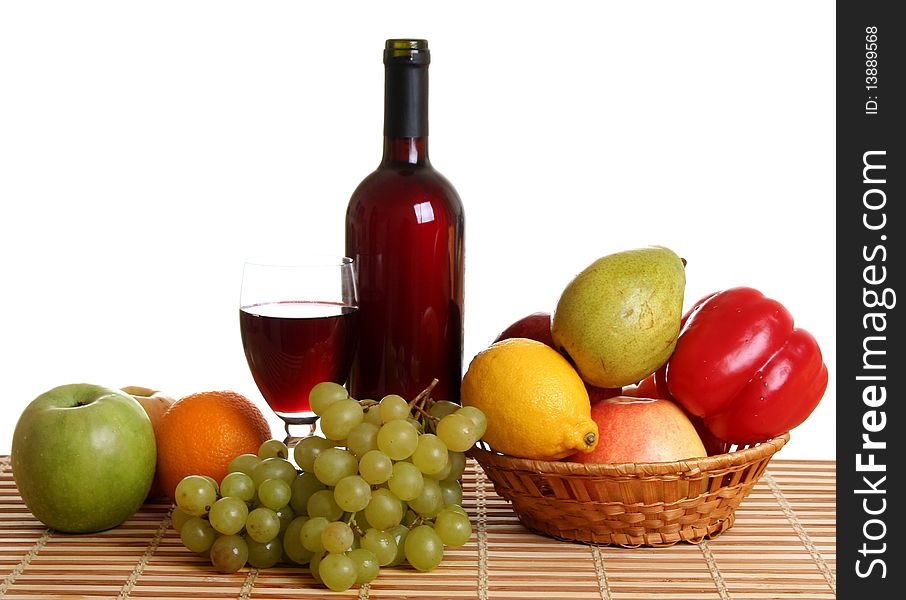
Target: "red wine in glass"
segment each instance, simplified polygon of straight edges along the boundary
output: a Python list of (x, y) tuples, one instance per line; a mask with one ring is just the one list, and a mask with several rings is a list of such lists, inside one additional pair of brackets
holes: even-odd
[(269, 406), (280, 416), (310, 412), (309, 392), (318, 382), (329, 381), (344, 384), (353, 358), (357, 335), (357, 308), (333, 302), (293, 301), (281, 301), (248, 306), (240, 308), (240, 328), (246, 357), (254, 379)]
[(291, 433), (291, 425), (308, 425), (307, 436), (314, 432), (317, 419), (309, 404), (309, 393), (316, 384), (328, 381), (345, 385), (357, 349), (359, 330), (358, 304), (353, 260), (347, 257), (305, 257), (289, 262), (279, 259), (253, 259), (244, 264), (239, 307), (240, 331), (244, 350), (251, 373), (264, 399), (285, 425), (287, 436), (285, 442), (291, 444), (300, 437)]

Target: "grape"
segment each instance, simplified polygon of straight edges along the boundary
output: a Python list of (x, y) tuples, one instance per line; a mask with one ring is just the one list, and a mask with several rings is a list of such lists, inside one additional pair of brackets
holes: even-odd
[(208, 512), (217, 499), (217, 489), (207, 478), (197, 475), (191, 475), (182, 479), (175, 488), (175, 501), (178, 507), (191, 516), (200, 516)]
[(259, 447), (257, 454), (259, 458), (263, 459), (275, 457), (286, 459), (289, 457), (289, 452), (285, 443), (279, 440), (271, 439), (262, 443)]
[(279, 509), (289, 504), (292, 494), (291, 485), (282, 479), (267, 479), (260, 484), (258, 488), (258, 496), (260, 503), (264, 506), (273, 510)]
[(208, 516), (211, 526), (220, 533), (228, 536), (238, 533), (244, 526), (249, 513), (247, 505), (242, 500), (232, 497), (223, 497), (213, 504)]
[(326, 553), (322, 552), (314, 553), (309, 563), (310, 571), (315, 581), (319, 583), (323, 583), (319, 571), (319, 567), (321, 562), (326, 555)]
[(255, 541), (261, 543), (265, 543), (276, 538), (279, 534), (281, 525), (279, 517), (272, 509), (264, 507), (260, 507), (251, 511), (248, 515), (245, 526), (248, 536)]
[(357, 512), (363, 510), (368, 504), (371, 498), (371, 487), (363, 478), (357, 475), (350, 475), (340, 480), (336, 485), (333, 491), (335, 501), (345, 512)]
[(347, 556), (353, 563), (355, 567), (357, 575), (355, 583), (360, 584), (368, 583), (374, 580), (379, 574), (379, 565), (376, 556), (369, 550), (363, 548), (359, 548), (348, 552)]
[(377, 441), (378, 448), (395, 461), (399, 461), (404, 460), (413, 454), (418, 444), (418, 431), (410, 424), (404, 420), (393, 420), (383, 425), (378, 432)]
[(444, 544), (448, 546), (457, 547), (464, 545), (469, 539), (472, 533), (472, 528), (468, 516), (454, 510), (445, 509), (440, 511), (435, 520), (434, 528), (435, 532)]
[(364, 416), (362, 406), (354, 399), (344, 399), (331, 404), (322, 415), (320, 421), (321, 430), (325, 437), (332, 440), (345, 440), (353, 428), (362, 423)]
[(432, 518), (443, 506), (443, 493), (438, 482), (431, 479), (425, 479), (423, 489), (420, 495), (408, 502), (410, 508), (423, 517)]
[(342, 553), (348, 551), (353, 544), (354, 534), (350, 526), (341, 521), (336, 521), (328, 524), (321, 532), (321, 544), (324, 550), (331, 553)]
[(433, 571), (442, 560), (444, 546), (464, 546), (473, 534), (470, 519), (460, 505), (464, 495), (459, 481), (468, 463), (464, 454), (483, 434), (488, 420), (481, 410), (444, 401), (430, 402), (426, 408), (432, 418), (416, 415), (403, 397), (389, 393), (379, 403), (355, 401), (339, 384), (321, 383), (312, 390), (310, 403), (320, 418), (321, 436), (304, 437), (292, 450), (296, 466), (288, 460), (289, 448), (277, 439), (261, 443), (256, 454), (240, 454), (230, 461), (227, 476), (220, 482), (199, 474), (180, 481), (182, 493), (169, 517), (186, 548), (207, 557), (218, 572), (233, 573), (247, 564), (259, 570), (281, 563), (308, 564), (314, 578), (336, 592), (369, 583), (377, 577), (381, 566), (397, 566), (407, 561), (419, 571)]
[(387, 455), (378, 450), (372, 450), (367, 452), (360, 458), (359, 465), (359, 473), (365, 481), (372, 485), (378, 485), (388, 481), (392, 473), (393, 462)]
[(459, 453), (452, 453), (448, 452), (448, 459), (446, 463), (443, 468), (435, 473), (427, 474), (423, 474), (427, 477), (439, 481), (446, 479), (449, 477), (453, 469), (453, 465), (451, 459), (450, 461), (450, 456), (454, 454), (461, 454)]
[(289, 560), (297, 564), (307, 564), (312, 558), (313, 552), (303, 546), (301, 538), (301, 528), (309, 521), (309, 517), (301, 516), (295, 518), (288, 526), (282, 540), (283, 550)]
[(326, 448), (314, 462), (314, 472), (318, 479), (324, 484), (328, 486), (334, 486), (341, 479), (347, 476), (356, 474), (358, 470), (358, 462), (355, 456), (348, 451), (337, 448)]
[(458, 412), (446, 416), (437, 424), (437, 435), (440, 439), (446, 445), (448, 449), (457, 452), (464, 452), (472, 447), (476, 443), (479, 438), (476, 434), (476, 428), (473, 422), (466, 416)]
[(442, 480), (439, 483), (441, 489), (443, 502), (444, 505), (458, 505), (462, 503), (463, 495), (462, 487), (458, 481), (454, 480)]
[(246, 502), (250, 502), (254, 499), (256, 490), (254, 480), (246, 473), (239, 471), (227, 473), (221, 483), (221, 495), (226, 496), (235, 497)]
[(294, 448), (293, 452), (295, 462), (304, 472), (312, 472), (314, 462), (323, 450), (334, 447), (334, 442), (319, 436), (312, 436), (301, 439)]
[(333, 491), (328, 489), (315, 492), (309, 499), (307, 505), (307, 512), (310, 517), (324, 517), (332, 521), (342, 518), (343, 510), (337, 503), (334, 498)]
[(225, 535), (218, 537), (212, 545), (210, 559), (212, 564), (216, 570), (222, 573), (233, 573), (244, 567), (248, 559), (248, 548), (245, 541), (241, 536), (233, 534), (234, 535)]
[(324, 551), (323, 543), (321, 538), (321, 534), (330, 522), (327, 518), (321, 517), (312, 517), (302, 525), (300, 531), (300, 539), (303, 547), (307, 550), (314, 553), (319, 553)]
[(295, 478), (291, 486), (291, 495), (290, 505), (293, 511), (298, 515), (307, 515), (307, 503), (310, 497), (317, 491), (326, 489), (326, 486), (318, 480), (314, 473), (307, 472), (299, 475)]
[(435, 401), (428, 410), (429, 414), (437, 419), (441, 419), (446, 416), (455, 412), (461, 408), (459, 404), (444, 400), (439, 401)]
[(409, 462), (402, 461), (393, 464), (392, 471), (392, 475), (388, 482), (389, 489), (400, 499), (404, 501), (409, 501), (418, 497), (422, 492), (424, 485), (424, 479), (421, 472), (416, 466)]
[(255, 466), (251, 475), (255, 485), (260, 487), (262, 483), (268, 479), (283, 479), (287, 484), (291, 484), (298, 473), (292, 463), (285, 459), (277, 457), (263, 459), (258, 465)]
[(465, 406), (456, 411), (459, 414), (465, 416), (471, 420), (475, 427), (475, 431), (476, 441), (484, 435), (487, 427), (487, 417), (480, 409), (470, 406)]
[(174, 507), (171, 513), (171, 525), (175, 531), (180, 532), (182, 527), (184, 523), (194, 516), (187, 513), (178, 507)]
[(410, 416), (410, 408), (407, 401), (399, 395), (393, 394), (382, 397), (379, 407), (381, 419), (382, 423), (387, 423), (394, 420), (404, 420)]
[(360, 458), (369, 451), (377, 449), (377, 434), (380, 427), (372, 423), (362, 422), (352, 429), (349, 433), (346, 439), (346, 446), (355, 456)]
[(295, 513), (291, 507), (287, 505), (276, 510), (275, 512), (280, 522), (279, 536), (282, 535), (295, 517)]
[(366, 518), (373, 527), (379, 529), (388, 529), (400, 523), (403, 516), (403, 507), (398, 497), (396, 496), (388, 489), (381, 488), (372, 492), (371, 500), (364, 510)]
[(386, 531), (380, 530), (374, 528), (370, 528), (365, 530), (365, 534), (361, 539), (361, 547), (373, 553), (377, 560), (380, 566), (385, 566), (390, 564), (396, 556), (397, 552), (397, 546), (396, 541), (393, 535)]
[(180, 530), (180, 538), (184, 546), (193, 552), (200, 553), (204, 553), (210, 549), (217, 536), (217, 532), (213, 528), (208, 521), (197, 516), (193, 516), (184, 522)]
[(343, 554), (329, 554), (319, 561), (318, 568), (318, 572), (323, 583), (329, 588), (334, 591), (343, 591), (347, 590), (356, 582), (357, 574), (355, 565), (351, 559)]
[(405, 549), (405, 541), (410, 531), (408, 528), (402, 525), (397, 525), (389, 529), (388, 533), (393, 537), (397, 547), (397, 551), (393, 559), (388, 566), (397, 566), (401, 564), (406, 560)]
[(433, 528), (427, 525), (422, 525), (412, 529), (405, 538), (404, 547), (406, 560), (417, 570), (425, 572), (434, 570), (440, 563), (443, 557), (443, 543)]
[(309, 403), (313, 412), (319, 416), (323, 415), (327, 408), (334, 403), (349, 397), (346, 389), (341, 385), (331, 382), (322, 382), (315, 385), (309, 393)]
[(449, 504), (443, 507), (442, 511), (451, 511), (456, 512), (464, 516), (468, 517), (468, 514), (462, 506), (457, 504)]
[(379, 405), (373, 405), (364, 407), (364, 416), (363, 421), (374, 424), (378, 426), (382, 424), (380, 413)]
[(408, 504), (405, 513), (400, 523), (410, 529), (413, 526), (416, 520), (420, 518), (418, 514), (414, 511), (408, 508)]
[(219, 485), (217, 481), (212, 477), (208, 475), (202, 475), (203, 478), (210, 482), (210, 483), (213, 487), (215, 491), (215, 494), (219, 496), (220, 494)]
[(261, 569), (272, 567), (279, 562), (283, 554), (283, 546), (279, 537), (263, 543), (259, 542), (246, 536), (245, 540), (248, 551), (248, 563), (253, 567)]
[(419, 436), (416, 448), (411, 457), (411, 462), (423, 473), (428, 475), (440, 472), (449, 463), (448, 454), (448, 450), (445, 444), (434, 434), (426, 434)]
[(251, 476), (255, 466), (261, 462), (261, 459), (255, 454), (245, 453), (247, 454), (241, 454), (232, 459), (228, 465), (228, 473), (237, 472), (242, 472), (250, 476)]
[(452, 480), (459, 480), (462, 478), (466, 465), (466, 456), (461, 452), (449, 452), (448, 457), (451, 464), (451, 471), (445, 479)]

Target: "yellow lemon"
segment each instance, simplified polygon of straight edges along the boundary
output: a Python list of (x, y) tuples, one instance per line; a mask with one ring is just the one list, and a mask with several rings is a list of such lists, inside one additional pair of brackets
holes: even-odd
[(461, 393), (462, 405), (478, 407), (487, 416), (487, 429), (483, 438), (492, 448), (507, 455), (538, 460), (557, 460), (579, 451), (589, 452), (597, 445), (598, 427), (590, 415), (590, 402), (584, 383), (576, 371), (562, 355), (543, 343), (524, 338), (511, 338), (496, 343), (476, 355), (471, 362), (462, 382)]

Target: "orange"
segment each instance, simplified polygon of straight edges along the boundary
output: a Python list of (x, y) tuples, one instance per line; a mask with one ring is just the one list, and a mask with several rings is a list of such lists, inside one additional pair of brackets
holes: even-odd
[(256, 454), (261, 444), (271, 438), (270, 427), (258, 407), (241, 394), (229, 391), (209, 391), (190, 395), (178, 400), (170, 406), (160, 419), (157, 431), (157, 474), (164, 491), (170, 499), (174, 498), (176, 485), (187, 475), (203, 475), (210, 476), (219, 483), (226, 475), (229, 462), (238, 455), (245, 453)]
[(597, 445), (598, 427), (592, 418), (589, 397), (582, 379), (566, 359), (555, 350), (540, 342), (524, 338), (511, 338), (492, 345), (475, 356), (462, 380), (461, 393), (462, 405), (478, 407), (487, 416), (487, 428), (483, 438), (494, 450), (513, 456), (538, 460), (556, 460), (580, 451), (589, 452)]

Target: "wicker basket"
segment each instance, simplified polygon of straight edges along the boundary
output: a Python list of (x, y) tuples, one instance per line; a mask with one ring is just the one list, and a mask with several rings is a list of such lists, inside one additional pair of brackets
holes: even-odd
[(616, 545), (626, 547), (651, 546), (656, 547), (669, 546), (681, 541), (696, 543), (717, 536), (733, 525), (736, 509), (758, 481), (771, 458), (789, 439), (789, 432), (765, 442), (724, 454), (698, 459), (666, 463), (594, 464), (537, 461), (506, 456), (477, 445), (468, 452), (481, 466), (493, 484), (498, 495), (509, 500), (522, 523), (533, 531), (560, 539), (598, 545)]

